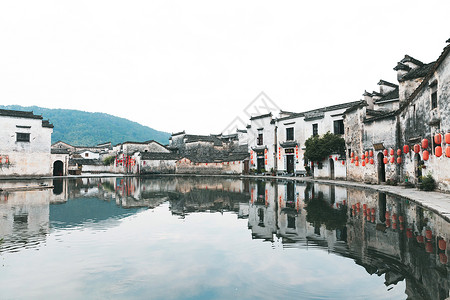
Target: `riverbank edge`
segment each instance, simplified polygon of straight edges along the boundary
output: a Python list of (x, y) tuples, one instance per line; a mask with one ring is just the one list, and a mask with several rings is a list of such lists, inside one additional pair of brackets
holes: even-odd
[(141, 177), (145, 178), (164, 177), (206, 177), (250, 179), (283, 180), (289, 180), (299, 182), (313, 182), (353, 188), (373, 190), (385, 193), (393, 196), (397, 196), (413, 202), (443, 217), (448, 222), (450, 222), (450, 195), (446, 193), (433, 191), (429, 192), (422, 191), (415, 188), (407, 188), (403, 186), (394, 186), (369, 184), (352, 181), (340, 180), (320, 179), (308, 177), (275, 176), (219, 174), (214, 175), (202, 174), (152, 174), (146, 175), (124, 174), (100, 173), (102, 174), (87, 174), (79, 175), (57, 176), (29, 177), (1, 177), (0, 181), (16, 181), (37, 180), (60, 179), (92, 178), (109, 177)]

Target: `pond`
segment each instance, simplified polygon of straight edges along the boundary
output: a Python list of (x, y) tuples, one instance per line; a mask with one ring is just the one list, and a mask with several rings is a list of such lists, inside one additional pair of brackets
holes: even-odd
[[(275, 299), (444, 299), (449, 296), (450, 284), (447, 259), (450, 225), (445, 219), (405, 199), (372, 191), (321, 184), (278, 180), (244, 180), (220, 178), (161, 177), (141, 178), (109, 178), (62, 179), (37, 183), (55, 185), (54, 189), (28, 191), (0, 192), (0, 299)], [(33, 182), (2, 182), (0, 186), (29, 185)]]

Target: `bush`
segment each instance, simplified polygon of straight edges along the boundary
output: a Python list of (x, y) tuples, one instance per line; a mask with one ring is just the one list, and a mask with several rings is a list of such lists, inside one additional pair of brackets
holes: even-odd
[(424, 176), (421, 177), (421, 183), (419, 183), (419, 189), (426, 191), (433, 191), (436, 187), (436, 183), (434, 179), (430, 173), (428, 175)]
[(104, 165), (110, 165), (114, 163), (115, 157), (116, 156), (108, 156), (104, 158), (103, 161)]

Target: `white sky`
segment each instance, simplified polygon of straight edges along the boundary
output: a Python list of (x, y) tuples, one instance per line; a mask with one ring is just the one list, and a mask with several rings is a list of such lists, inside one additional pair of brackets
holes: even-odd
[(0, 104), (36, 105), (51, 108), (65, 108), (107, 113), (132, 120), (159, 130), (174, 132), (185, 130), (190, 133), (220, 133), (262, 90), (283, 110), (299, 112), (324, 106), (361, 99), (364, 91), (378, 90), (377, 82), (382, 79), (396, 83), (396, 72), (391, 69), (407, 54), (426, 63), (437, 59), (450, 35), (450, 1), (399, 1), (395, 0), (361, 1), (243, 1), (186, 1), (92, 1), (4, 1), (0, 2)]

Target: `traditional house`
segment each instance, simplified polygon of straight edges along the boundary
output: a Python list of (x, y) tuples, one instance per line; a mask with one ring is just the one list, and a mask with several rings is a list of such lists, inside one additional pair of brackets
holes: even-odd
[(450, 174), (448, 170), (450, 166), (450, 147), (450, 114), (449, 93), (450, 71), (449, 44), (436, 61), (426, 64), (410, 56), (406, 55), (394, 68), (397, 72), (398, 85), (383, 81), (379, 82), (380, 92), (364, 93), (365, 99), (352, 107), (345, 112), (345, 135), (347, 151), (347, 175), (349, 179), (368, 182), (379, 183), (388, 180), (417, 183), (421, 180), (421, 176), (429, 174), (435, 178), (441, 190), (450, 191)]
[(276, 124), (276, 120), (272, 117), (272, 113), (271, 113), (250, 117), (250, 125), (247, 126), (248, 140), (248, 145), (250, 153), (250, 168), (256, 170), (257, 173), (275, 173), (277, 166), (276, 151), (275, 147), (277, 144)]
[(51, 145), (51, 135), (53, 131), (53, 125), (39, 115), (35, 115), (31, 112), (0, 109), (0, 176), (51, 176), (53, 163), (50, 149)]

